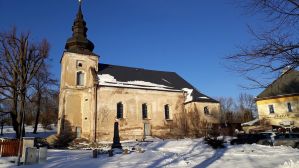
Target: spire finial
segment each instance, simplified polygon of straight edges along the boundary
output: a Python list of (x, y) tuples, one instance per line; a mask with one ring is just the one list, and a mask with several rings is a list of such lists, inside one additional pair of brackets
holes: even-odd
[(78, 0), (79, 4), (79, 10), (81, 10), (82, 2), (82, 0)]
[(77, 17), (83, 17), (82, 12), (81, 6), (82, 2), (82, 0), (78, 0), (79, 4), (78, 13), (77, 12)]

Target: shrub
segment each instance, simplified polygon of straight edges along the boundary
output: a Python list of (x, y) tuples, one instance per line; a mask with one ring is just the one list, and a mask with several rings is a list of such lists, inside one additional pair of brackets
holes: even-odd
[(72, 131), (72, 129), (69, 122), (67, 120), (64, 124), (64, 128), (57, 137), (54, 143), (54, 147), (57, 148), (65, 148), (69, 146), (72, 141), (76, 138), (76, 133)]
[(34, 141), (34, 146), (38, 148), (43, 147), (45, 147), (49, 148), (49, 143), (45, 140), (47, 139), (41, 138), (35, 138)]
[(204, 139), (206, 143), (212, 147), (214, 149), (220, 148), (224, 148), (224, 143), (223, 145), (224, 141), (223, 139), (219, 139), (215, 138), (205, 137), (205, 139)]

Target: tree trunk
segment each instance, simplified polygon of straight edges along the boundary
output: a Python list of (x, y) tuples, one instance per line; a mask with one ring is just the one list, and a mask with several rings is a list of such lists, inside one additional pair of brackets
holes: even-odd
[(3, 135), (3, 131), (4, 123), (2, 120), (1, 125), (1, 135)]
[(25, 99), (26, 95), (26, 89), (22, 89), (20, 97), (21, 99), (20, 114), (21, 118), (20, 122), (21, 121), (19, 125), (19, 129), (21, 133), (21, 137), (23, 137), (25, 134), (25, 130), (24, 126), (25, 120), (25, 105), (26, 97)]
[(10, 112), (11, 116), (13, 128), (16, 133), (16, 138), (19, 138), (20, 136), (19, 127), (19, 123), (17, 121), (17, 114), (16, 116), (15, 112), (11, 112), (11, 114)]
[(12, 97), (13, 95), (13, 105), (11, 113), (11, 116), (13, 128), (15, 130), (16, 134), (16, 138), (19, 138), (20, 136), (20, 131), (19, 127), (20, 121), (21, 118), (19, 114), (21, 114), (18, 111), (18, 96), (17, 87), (18, 89), (17, 83), (17, 79), (18, 81), (17, 76), (18, 76), (16, 71), (15, 70), (13, 74), (14, 82), (15, 86), (11, 89), (13, 89), (12, 93), (13, 91)]
[[(24, 124), (25, 122), (25, 111), (26, 93), (26, 85), (28, 81), (27, 82), (28, 73), (26, 69), (26, 62), (27, 62), (26, 58), (27, 52), (27, 48), (25, 47), (27, 42), (25, 40), (24, 42), (24, 47), (22, 51), (21, 50), (20, 59), (21, 70), (20, 77), (20, 111), (21, 117), (20, 128), (21, 136), (22, 138), (25, 134)], [(22, 44), (21, 45), (22, 47)]]
[(33, 133), (36, 134), (37, 134), (37, 129), (39, 120), (41, 105), (41, 91), (38, 91), (37, 102), (36, 101), (37, 108), (35, 122), (34, 130)]

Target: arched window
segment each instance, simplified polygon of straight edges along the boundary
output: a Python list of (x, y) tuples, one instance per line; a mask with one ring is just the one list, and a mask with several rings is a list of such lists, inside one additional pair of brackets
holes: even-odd
[(272, 113), (275, 113), (274, 108), (275, 107), (271, 104), (272, 105), (268, 105), (270, 115)]
[(288, 112), (292, 112), (293, 110), (292, 111), (292, 106), (290, 102), (287, 103), (288, 111)]
[(120, 101), (118, 104), (117, 102), (117, 117), (118, 119), (123, 118), (123, 105)]
[(165, 119), (168, 120), (166, 119), (170, 119), (169, 109), (169, 105), (168, 104), (164, 106)]
[(204, 109), (204, 114), (209, 115), (209, 110), (208, 106), (205, 106)]
[(147, 119), (148, 118), (147, 109), (147, 104), (143, 103), (145, 104), (142, 104), (142, 117), (143, 119)]
[(77, 73), (77, 81), (76, 81), (78, 86), (83, 86), (84, 84), (84, 73), (80, 71), (78, 72)]

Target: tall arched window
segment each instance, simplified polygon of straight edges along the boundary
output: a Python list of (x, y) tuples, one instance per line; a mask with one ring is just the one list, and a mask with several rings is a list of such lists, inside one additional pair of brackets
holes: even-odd
[(204, 109), (204, 114), (209, 115), (210, 114), (208, 106), (205, 106)]
[(170, 119), (169, 109), (169, 105), (168, 104), (164, 106), (165, 117), (166, 121), (168, 119)]
[(292, 111), (292, 106), (290, 102), (287, 103), (288, 111), (288, 112), (292, 112), (293, 110)]
[(77, 81), (76, 82), (78, 86), (83, 86), (84, 84), (84, 73), (80, 71), (78, 72), (77, 73)]
[(123, 105), (120, 101), (118, 104), (117, 102), (117, 117), (118, 119), (123, 118)]
[(147, 109), (147, 104), (143, 103), (145, 104), (142, 104), (142, 117), (143, 119), (147, 119), (148, 118)]

